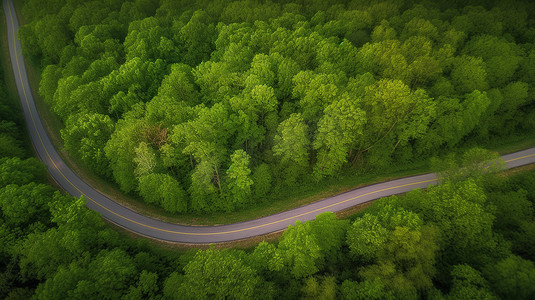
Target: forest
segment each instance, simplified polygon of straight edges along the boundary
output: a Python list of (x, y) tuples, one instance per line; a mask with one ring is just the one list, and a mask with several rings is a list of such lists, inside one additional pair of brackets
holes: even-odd
[(296, 186), (311, 186), (334, 176), (384, 170), (394, 165), (406, 165), (452, 151), (468, 143), (477, 144), (535, 130), (535, 39), (534, 8), (529, 1), (343, 1), (158, 1), (154, 0), (50, 1), (27, 0), (22, 10), (26, 24), (18, 30), (25, 55), (43, 71), (38, 92), (65, 125), (61, 133), (65, 149), (101, 177), (115, 182), (121, 190), (173, 214), (235, 211), (282, 195)]
[[(152, 0), (121, 1), (25, 0), (22, 12), (26, 23), (19, 31), (25, 57), (42, 71), (39, 94), (65, 124), (61, 134), (66, 150), (104, 178), (116, 182), (123, 192), (135, 195), (172, 213), (203, 213), (238, 210), (276, 197), (295, 187), (311, 185), (344, 174), (377, 170), (455, 153), (464, 144), (476, 145), (535, 130), (535, 7), (529, 1), (297, 0), (264, 1)], [(492, 153), (477, 147), (432, 162), (443, 169), (441, 185), (375, 201), (370, 207), (342, 220), (332, 213), (321, 214), (315, 220), (290, 226), (278, 239), (242, 249), (211, 246), (207, 250), (166, 248), (122, 233), (85, 206), (86, 199), (71, 197), (52, 187), (44, 165), (35, 158), (26, 137), (19, 105), (8, 92), (0, 69), (0, 299), (512, 299), (535, 299), (535, 168), (499, 172), (479, 172), (472, 157), (492, 157)]]
[(498, 173), (480, 172), (472, 157), (489, 157), (487, 151), (475, 148), (462, 155), (437, 162), (441, 166), (465, 166), (444, 169), (442, 184), (423, 191), (416, 190), (404, 195), (377, 200), (367, 209), (344, 219), (339, 219), (332, 213), (320, 214), (315, 220), (290, 226), (277, 241), (260, 243), (247, 249), (218, 249), (213, 246), (206, 250), (179, 250), (155, 245), (142, 238), (133, 238), (113, 229), (96, 213), (85, 206), (85, 200), (61, 193), (48, 184), (45, 166), (30, 154), (28, 140), (21, 139), (22, 117), (19, 106), (9, 99), (0, 72), (0, 139), (0, 298), (7, 299), (403, 299), (533, 299), (535, 295), (535, 170), (508, 171), (508, 176)]

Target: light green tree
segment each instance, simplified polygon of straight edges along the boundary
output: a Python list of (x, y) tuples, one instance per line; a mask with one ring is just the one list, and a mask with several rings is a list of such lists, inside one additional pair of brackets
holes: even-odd
[(273, 151), (276, 156), (280, 157), (281, 163), (286, 164), (295, 164), (302, 167), (306, 166), (308, 163), (308, 149), (310, 142), (308, 138), (308, 127), (304, 121), (300, 114), (292, 114), (289, 118), (280, 123), (277, 133), (274, 138), (274, 142)]
[(299, 176), (308, 165), (309, 161), (309, 154), (310, 140), (308, 136), (308, 127), (300, 114), (292, 114), (290, 117), (279, 124), (277, 132), (274, 138), (273, 152), (276, 157), (280, 159), (280, 166), (282, 169), (283, 181), (288, 185), (293, 185)]
[(123, 191), (128, 192), (134, 190), (137, 185), (137, 181), (135, 175), (136, 164), (134, 160), (136, 156), (135, 150), (139, 145), (142, 140), (145, 126), (145, 122), (135, 119), (119, 120), (113, 133), (104, 148), (106, 156), (109, 160), (113, 176), (115, 180)]
[(251, 194), (252, 195), (251, 185), (254, 185), (250, 175), (251, 171), (249, 167), (250, 156), (244, 150), (236, 150), (231, 156), (231, 163), (226, 173), (228, 177), (229, 200), (232, 204), (232, 207), (240, 207), (252, 202)]
[(451, 74), (451, 79), (460, 95), (473, 92), (475, 90), (483, 91), (488, 88), (487, 77), (487, 73), (485, 67), (485, 62), (480, 58), (467, 56), (456, 57)]
[(318, 152), (316, 165), (314, 169), (315, 176), (319, 179), (326, 175), (334, 175), (346, 161), (350, 151), (356, 148), (358, 143), (358, 139), (363, 133), (363, 128), (366, 121), (366, 113), (358, 107), (359, 99), (354, 99), (345, 93), (341, 99), (335, 101), (324, 109), (324, 116), (320, 119), (313, 146)]
[(139, 192), (145, 201), (161, 205), (165, 210), (172, 213), (183, 212), (187, 211), (187, 198), (184, 191), (176, 179), (167, 174), (152, 173), (144, 175), (139, 178)]
[(219, 251), (211, 249), (204, 251), (198, 251), (192, 260), (184, 267), (184, 276), (179, 290), (180, 294), (171, 296), (177, 298), (185, 297), (191, 299), (203, 299), (207, 298), (222, 299), (228, 298), (239, 299), (248, 299), (254, 296), (262, 280), (251, 267), (250, 267), (240, 258), (240, 254), (236, 251), (223, 250)]
[(110, 176), (109, 165), (109, 161), (105, 154), (104, 147), (111, 136), (115, 128), (113, 121), (106, 115), (91, 113), (87, 114), (83, 113), (81, 114), (71, 115), (67, 120), (65, 128), (60, 131), (65, 144), (65, 148), (71, 153), (80, 158), (85, 163), (98, 173), (105, 176)]

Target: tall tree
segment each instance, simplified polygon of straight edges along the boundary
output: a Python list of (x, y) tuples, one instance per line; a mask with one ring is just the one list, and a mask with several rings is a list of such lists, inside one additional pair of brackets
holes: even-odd
[(105, 155), (104, 148), (112, 133), (115, 127), (113, 122), (108, 116), (95, 113), (89, 114), (79, 114), (70, 116), (67, 120), (65, 128), (60, 131), (65, 144), (65, 148), (71, 153), (80, 158), (95, 171), (100, 174), (106, 176), (110, 176), (109, 165), (109, 160)]
[(345, 93), (341, 99), (335, 101), (324, 109), (324, 116), (320, 119), (314, 143), (314, 148), (318, 150), (317, 158), (317, 162), (314, 170), (316, 178), (320, 178), (326, 175), (334, 175), (347, 160), (350, 150), (355, 149), (358, 143), (358, 139), (363, 133), (363, 128), (366, 121), (365, 112), (358, 107), (359, 99), (354, 99)]
[(134, 173), (136, 166), (134, 159), (136, 156), (135, 149), (143, 139), (142, 132), (146, 125), (141, 121), (135, 119), (119, 120), (116, 126), (116, 128), (104, 149), (106, 156), (109, 160), (113, 176), (115, 180), (123, 191), (128, 192), (133, 191), (137, 185), (137, 182)]
[(290, 117), (279, 124), (277, 133), (274, 138), (274, 144), (273, 149), (274, 155), (280, 159), (280, 164), (283, 171), (283, 180), (289, 185), (293, 184), (302, 171), (306, 168), (309, 162), (309, 153), (310, 141), (308, 135), (308, 127), (300, 114), (292, 114)]
[(250, 175), (251, 171), (249, 165), (250, 157), (244, 150), (236, 150), (231, 156), (231, 164), (227, 170), (229, 195), (229, 202), (231, 202), (233, 207), (238, 207), (243, 206), (251, 202), (251, 193), (252, 195), (251, 186), (254, 185)]
[(185, 274), (182, 279), (181, 285), (179, 289), (180, 294), (168, 296), (177, 299), (183, 297), (194, 299), (203, 299), (209, 297), (213, 297), (221, 299), (227, 297), (235, 299), (247, 299), (253, 297), (257, 292), (262, 280), (251, 267), (250, 267), (241, 259), (239, 251), (230, 251), (228, 250), (218, 251), (212, 249), (205, 251), (198, 251), (193, 259), (184, 268)]
[(473, 92), (475, 90), (483, 91), (488, 88), (487, 77), (487, 73), (485, 69), (485, 62), (480, 58), (468, 56), (462, 56), (455, 59), (453, 68), (451, 74), (452, 81), (456, 87), (456, 90), (460, 95)]
[(14, 184), (20, 186), (28, 184), (32, 182), (39, 183), (44, 183), (44, 179), (46, 176), (46, 167), (41, 162), (34, 158), (30, 158), (23, 160), (17, 157), (9, 158), (0, 158), (0, 188), (10, 184)]
[(502, 297), (506, 297), (512, 299), (529, 299), (535, 295), (535, 287), (531, 284), (535, 279), (535, 267), (532, 261), (525, 260), (515, 255), (511, 255), (495, 264), (487, 267), (484, 272), (496, 293)]
[(147, 202), (161, 205), (165, 210), (172, 213), (183, 212), (187, 211), (187, 198), (184, 191), (176, 179), (167, 174), (154, 174), (147, 174), (139, 178), (139, 193)]
[(48, 202), (52, 200), (53, 188), (50, 186), (32, 182), (28, 184), (20, 186), (12, 184), (4, 187), (0, 189), (0, 206), (5, 222), (14, 226), (27, 226), (35, 222), (47, 223), (50, 217), (48, 210)]

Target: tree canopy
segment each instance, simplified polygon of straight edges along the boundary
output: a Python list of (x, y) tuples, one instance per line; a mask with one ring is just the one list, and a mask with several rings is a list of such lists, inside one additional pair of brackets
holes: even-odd
[[(124, 192), (138, 194), (146, 201), (164, 207), (165, 201), (154, 201), (145, 191), (150, 173), (172, 177), (184, 191), (180, 208), (163, 208), (175, 212), (198, 212), (231, 211), (254, 205), (260, 199), (283, 197), (289, 189), (356, 172), (378, 171), (394, 164), (414, 163), (440, 152), (455, 149), (464, 143), (484, 143), (533, 128), (535, 69), (531, 39), (534, 28), (530, 22), (533, 12), (527, 1), (518, 1), (513, 5), (503, 5), (503, 1), (435, 2), (381, 0), (371, 3), (364, 1), (222, 1), (210, 3), (192, 1), (176, 4), (166, 1), (96, 1), (86, 2), (55, 1), (49, 8), (30, 0), (23, 6), (29, 20), (19, 31), (25, 55), (43, 68), (39, 92), (65, 125), (62, 134), (66, 149), (101, 176), (114, 180)], [(22, 149), (9, 135), (0, 133), (0, 155), (13, 156)], [(263, 174), (268, 167), (272, 173), (270, 180), (254, 180), (258, 168)], [(246, 164), (249, 171), (238, 172), (238, 164)]]
[[(115, 181), (122, 190), (173, 213), (233, 211), (287, 194), (292, 189), (317, 185), (336, 176), (417, 162), (458, 149), (462, 144), (479, 145), (535, 128), (535, 93), (534, 6), (528, 1), (254, 1), (173, 1), (169, 0), (101, 1), (27, 0), (22, 10), (26, 23), (19, 32), (25, 56), (42, 69), (39, 92), (66, 127), (61, 131), (66, 150), (100, 175)], [(108, 227), (98, 214), (86, 208), (84, 199), (61, 194), (48, 184), (44, 166), (29, 156), (29, 147), (20, 134), (23, 130), (19, 106), (12, 102), (0, 74), (0, 298), (75, 299), (179, 299), (183, 298), (350, 299), (466, 299), (534, 299), (535, 261), (534, 171), (518, 171), (508, 177), (480, 172), (495, 155), (476, 147), (459, 157), (438, 162), (449, 171), (438, 186), (376, 201), (369, 208), (342, 220), (326, 212), (307, 222), (296, 221), (274, 242), (263, 242), (246, 250), (220, 249), (177, 251), (157, 247), (142, 239), (130, 239)]]

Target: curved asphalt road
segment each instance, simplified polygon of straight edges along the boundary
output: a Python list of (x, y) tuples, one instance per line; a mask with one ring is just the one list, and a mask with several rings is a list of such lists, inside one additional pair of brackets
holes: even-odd
[[(404, 178), (387, 182), (364, 187), (301, 207), (259, 219), (229, 225), (215, 226), (186, 226), (167, 223), (144, 216), (120, 205), (102, 194), (87, 184), (65, 165), (52, 144), (44, 128), (34, 102), (30, 88), (19, 42), (16, 38), (18, 23), (13, 5), (11, 0), (3, 0), (8, 32), (10, 56), (18, 90), (31, 141), (40, 159), (46, 164), (51, 175), (63, 189), (72, 195), (78, 197), (82, 195), (88, 200), (87, 206), (101, 214), (106, 219), (122, 227), (139, 234), (157, 239), (185, 243), (216, 243), (248, 238), (286, 229), (290, 224), (294, 224), (296, 220), (306, 221), (314, 219), (316, 215), (328, 211), (336, 212), (378, 198), (406, 192), (418, 188), (424, 188), (437, 182), (435, 173)], [(535, 162), (535, 147), (522, 151), (503, 156), (508, 168), (515, 167)]]

